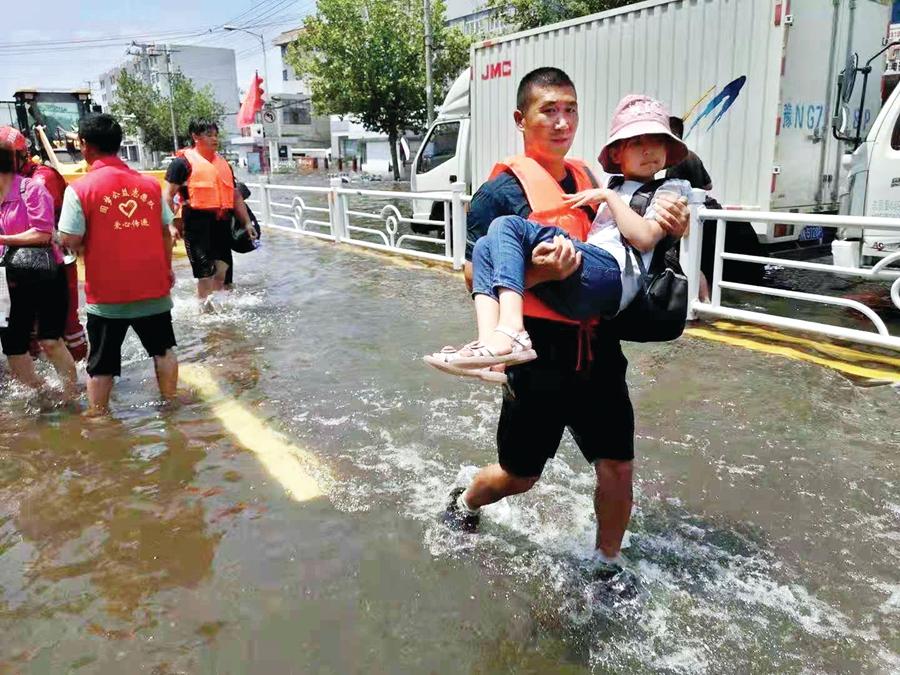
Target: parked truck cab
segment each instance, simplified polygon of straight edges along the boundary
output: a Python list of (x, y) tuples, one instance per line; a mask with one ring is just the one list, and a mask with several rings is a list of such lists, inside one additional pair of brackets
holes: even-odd
[[(468, 155), (470, 122), (469, 95), (470, 70), (466, 68), (451, 86), (439, 111), (437, 119), (428, 132), (416, 155), (411, 174), (411, 191), (418, 192), (448, 191), (453, 183), (461, 181), (470, 189), (471, 183)], [(444, 221), (444, 202), (422, 199), (413, 201), (414, 218)], [(414, 231), (426, 232), (436, 228), (413, 224)]]
[[(900, 88), (895, 88), (875, 120), (865, 140), (854, 153), (846, 158), (847, 170), (846, 188), (842, 198), (841, 212), (849, 215), (900, 218)], [(846, 228), (839, 233), (839, 240), (831, 244), (835, 261), (850, 266), (865, 264), (867, 258), (880, 258), (900, 250), (900, 236), (895, 232), (873, 229)]]

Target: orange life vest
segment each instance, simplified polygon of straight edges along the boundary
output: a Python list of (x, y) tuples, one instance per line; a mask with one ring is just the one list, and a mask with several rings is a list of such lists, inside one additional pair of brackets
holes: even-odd
[(216, 210), (222, 212), (234, 209), (234, 179), (230, 165), (220, 156), (216, 154), (212, 161), (206, 160), (194, 147), (181, 150), (176, 154), (187, 160), (191, 167), (191, 171), (186, 184), (188, 191), (188, 202), (191, 209), (198, 210)]
[[(495, 165), (491, 172), (489, 181), (505, 171), (511, 172), (522, 186), (532, 212), (528, 219), (545, 226), (557, 226), (566, 231), (572, 238), (584, 241), (591, 227), (591, 221), (582, 208), (573, 209), (563, 203), (565, 194), (557, 181), (536, 161), (526, 156), (514, 156)], [(580, 323), (564, 317), (551, 309), (527, 291), (524, 300), (524, 312), (526, 316), (575, 324)], [(597, 187), (597, 182), (587, 165), (579, 160), (565, 160), (566, 167), (575, 180), (577, 192)]]

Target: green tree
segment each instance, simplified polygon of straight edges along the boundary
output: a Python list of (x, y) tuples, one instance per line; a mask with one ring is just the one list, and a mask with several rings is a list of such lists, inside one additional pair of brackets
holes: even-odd
[(640, 1), (637, 0), (490, 0), (489, 6), (504, 14), (507, 22), (518, 29), (525, 30), (586, 15), (618, 8)]
[[(397, 142), (404, 130), (422, 130), (426, 122), (425, 68), (424, 59), (424, 8), (421, 0), (318, 0), (316, 14), (306, 17), (302, 32), (288, 50), (287, 60), (294, 69), (308, 79), (312, 93), (312, 102), (317, 114), (346, 115), (364, 125), (366, 129), (383, 133), (388, 136), (395, 180), (400, 178), (400, 170), (396, 148)], [(440, 101), (452, 81), (468, 64), (469, 40), (459, 30), (444, 27), (444, 0), (435, 0), (432, 5), (435, 101)]]
[[(135, 134), (142, 131), (144, 144), (154, 151), (169, 153), (173, 152), (172, 123), (168, 97), (161, 95), (157, 89), (123, 70), (119, 76), (115, 102), (111, 112), (119, 118), (126, 133)], [(212, 88), (208, 85), (200, 89), (196, 88), (191, 80), (176, 69), (169, 77), (171, 90), (174, 94), (172, 104), (179, 147), (184, 147), (189, 144), (188, 126), (191, 118), (198, 117), (220, 120), (224, 113), (224, 107), (215, 100)]]

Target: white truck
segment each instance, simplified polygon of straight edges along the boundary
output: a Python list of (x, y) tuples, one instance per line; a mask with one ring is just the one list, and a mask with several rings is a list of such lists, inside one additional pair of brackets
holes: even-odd
[[(570, 155), (588, 160), (600, 178), (604, 177), (595, 159), (605, 139), (610, 116), (619, 98), (629, 93), (646, 93), (666, 102), (673, 114), (685, 117), (685, 142), (701, 157), (713, 181), (713, 195), (725, 206), (747, 209), (819, 213), (847, 212), (856, 215), (900, 215), (900, 100), (896, 91), (882, 110), (881, 101), (885, 54), (873, 59), (864, 95), (860, 76), (851, 91), (849, 74), (841, 91), (837, 84), (844, 71), (856, 74), (849, 56), (859, 54), (859, 67), (884, 48), (891, 14), (890, 0), (650, 0), (618, 9), (476, 43), (471, 49), (470, 68), (453, 84), (415, 159), (411, 177), (412, 191), (446, 190), (459, 179), (473, 192), (485, 181), (494, 162), (522, 151), (521, 137), (512, 123), (517, 84), (522, 76), (538, 66), (557, 66), (571, 76), (579, 94), (580, 124)], [(762, 244), (777, 245), (804, 237), (803, 228), (785, 224), (754, 224)], [(415, 203), (415, 217), (442, 220), (442, 204), (423, 199)], [(873, 255), (898, 248), (900, 242), (889, 238), (864, 233)], [(842, 157), (857, 145), (835, 137), (855, 134), (857, 123), (863, 142), (850, 163)], [(842, 166), (850, 172), (849, 199), (846, 176), (841, 180)], [(839, 129), (833, 134), (833, 117)]]

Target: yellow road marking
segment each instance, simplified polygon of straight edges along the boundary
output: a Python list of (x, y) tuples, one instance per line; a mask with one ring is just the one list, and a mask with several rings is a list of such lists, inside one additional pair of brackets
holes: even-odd
[(239, 443), (255, 454), (267, 471), (295, 501), (306, 501), (325, 495), (316, 480), (306, 469), (311, 467), (321, 474), (327, 472), (314, 455), (290, 443), (282, 434), (274, 431), (244, 406), (224, 393), (208, 369), (196, 364), (181, 364), (179, 378), (192, 389), (208, 404), (227, 432)]
[(900, 370), (894, 371), (875, 369), (817, 356), (813, 354), (809, 354), (787, 346), (769, 344), (731, 335), (720, 333), (710, 329), (702, 328), (687, 328), (684, 333), (692, 336), (723, 343), (756, 351), (777, 355), (795, 360), (805, 361), (830, 368), (838, 371), (859, 377), (881, 381), (894, 382), (900, 382)]
[(892, 357), (883, 354), (866, 352), (826, 342), (786, 334), (756, 326), (734, 324), (724, 321), (716, 321), (712, 325), (721, 330), (740, 332), (778, 341), (807, 346), (821, 352), (841, 357), (847, 360), (882, 363), (900, 368), (900, 358)]

